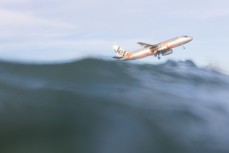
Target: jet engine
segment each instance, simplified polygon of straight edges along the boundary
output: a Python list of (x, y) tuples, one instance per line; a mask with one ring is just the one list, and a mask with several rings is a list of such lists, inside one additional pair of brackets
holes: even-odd
[(169, 50), (168, 50), (162, 53), (162, 57), (163, 56), (169, 55), (173, 53), (173, 50), (171, 49)]

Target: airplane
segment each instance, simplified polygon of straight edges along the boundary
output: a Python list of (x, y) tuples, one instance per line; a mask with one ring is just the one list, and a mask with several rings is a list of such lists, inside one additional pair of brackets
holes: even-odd
[(140, 59), (148, 56), (153, 55), (159, 58), (160, 60), (160, 55), (165, 56), (173, 53), (173, 51), (172, 49), (179, 46), (182, 46), (187, 43), (193, 40), (193, 38), (188, 36), (183, 35), (169, 40), (165, 41), (162, 42), (154, 45), (141, 42), (138, 42), (139, 45), (142, 46), (142, 49), (134, 52), (128, 52), (121, 48), (117, 45), (113, 45), (113, 49), (115, 50), (116, 54), (113, 58), (119, 61), (127, 60), (131, 60)]

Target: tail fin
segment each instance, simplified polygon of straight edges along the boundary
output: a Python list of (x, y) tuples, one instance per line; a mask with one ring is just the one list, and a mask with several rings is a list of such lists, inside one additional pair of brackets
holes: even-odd
[(112, 57), (116, 59), (121, 59), (125, 56), (126, 52), (125, 50), (121, 48), (117, 45), (114, 45), (112, 46), (116, 53), (116, 56)]

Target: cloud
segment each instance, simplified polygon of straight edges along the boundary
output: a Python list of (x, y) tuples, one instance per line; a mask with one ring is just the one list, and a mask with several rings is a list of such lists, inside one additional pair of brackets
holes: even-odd
[(19, 4), (27, 2), (29, 2), (29, 0), (0, 0), (0, 3), (1, 5), (6, 4)]
[[(50, 40), (46, 39), (48, 40), (35, 40), (23, 42), (17, 43), (19, 42), (4, 44), (0, 45), (0, 59), (3, 60), (10, 59), (15, 61), (34, 62), (57, 62), (58, 60), (62, 61), (69, 60), (81, 59), (82, 57), (89, 56), (103, 57), (106, 56), (112, 56), (114, 53), (111, 47), (112, 41), (106, 40), (77, 40), (79, 41), (61, 39), (55, 40)], [(8, 53), (10, 52), (11, 54)]]
[[(176, 10), (174, 10), (174, 13), (179, 16), (184, 17), (191, 19), (214, 19), (219, 17), (228, 16), (229, 14), (229, 1), (227, 0), (220, 0), (216, 1), (210, 0), (204, 0), (200, 1), (196, 0), (188, 1), (176, 0), (175, 4), (174, 1), (170, 4), (172, 4), (172, 8), (176, 8)], [(178, 6), (175, 6), (176, 5)]]
[(202, 9), (198, 11), (197, 10), (193, 11), (190, 11), (189, 15), (195, 18), (202, 19), (209, 19), (221, 17), (229, 16), (229, 9), (223, 9), (215, 8), (211, 8), (213, 9), (208, 10), (210, 9), (204, 10), (206, 9)]
[(35, 16), (30, 14), (17, 11), (5, 10), (1, 9), (0, 12), (0, 36), (2, 39), (7, 38), (19, 37), (19, 36), (23, 37), (24, 36), (30, 36), (45, 35), (47, 36), (53, 34), (59, 34), (68, 33), (72, 30), (76, 28), (76, 26), (71, 24), (59, 21), (53, 20), (49, 20), (41, 18)]

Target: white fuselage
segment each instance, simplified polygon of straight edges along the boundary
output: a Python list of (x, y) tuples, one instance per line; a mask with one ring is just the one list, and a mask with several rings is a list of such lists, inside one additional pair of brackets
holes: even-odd
[(133, 52), (127, 52), (124, 56), (123, 58), (119, 59), (120, 60), (131, 60), (143, 58), (147, 56), (154, 55), (158, 55), (159, 57), (159, 54), (166, 55), (172, 53), (172, 48), (174, 48), (185, 44), (193, 40), (192, 39), (192, 38), (188, 36), (181, 36), (165, 41), (164, 41), (155, 45), (152, 45), (155, 47), (144, 47), (143, 49)]

